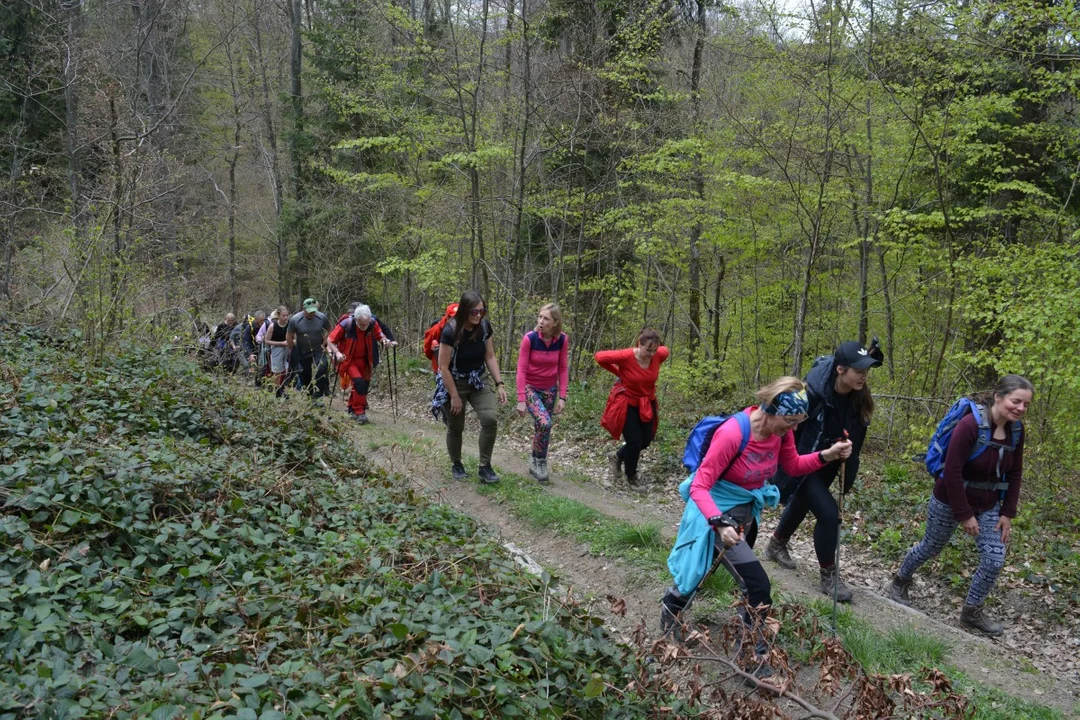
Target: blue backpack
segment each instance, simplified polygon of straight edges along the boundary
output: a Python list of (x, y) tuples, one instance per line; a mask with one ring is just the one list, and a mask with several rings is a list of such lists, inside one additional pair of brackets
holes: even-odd
[(709, 448), (714, 434), (724, 422), (734, 417), (739, 425), (741, 432), (741, 440), (736, 456), (742, 453), (749, 441), (751, 432), (749, 416), (744, 412), (739, 412), (733, 415), (707, 416), (697, 423), (689, 435), (684, 453), (682, 462), (689, 472), (694, 472), (699, 467)]
[[(941, 476), (944, 468), (945, 459), (952, 433), (956, 426), (969, 412), (974, 415), (979, 432), (968, 461), (973, 460), (983, 453), (991, 443), (991, 432), (988, 408), (966, 396), (958, 399), (949, 409), (945, 416), (940, 422), (930, 440), (924, 461), (927, 470), (935, 479)], [(1022, 431), (1022, 423), (1018, 420), (1012, 424), (1011, 446), (1001, 446), (1003, 450), (1013, 451), (1019, 442)]]

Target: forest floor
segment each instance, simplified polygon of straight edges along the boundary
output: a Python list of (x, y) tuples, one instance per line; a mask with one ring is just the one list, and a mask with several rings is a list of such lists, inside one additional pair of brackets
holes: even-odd
[[(464, 482), (452, 482), (445, 451), (443, 426), (432, 419), (429, 410), (431, 378), (414, 378), (398, 385), (396, 419), (385, 392), (372, 391), (369, 414), (372, 424), (354, 429), (361, 451), (389, 471), (412, 479), (427, 492), (477, 520), (505, 543), (516, 547), (554, 575), (608, 625), (617, 638), (628, 641), (643, 617), (650, 632), (659, 635), (659, 600), (670, 581), (665, 568), (646, 573), (620, 559), (596, 554), (578, 539), (550, 530), (538, 530), (511, 514), (505, 504), (478, 484), (474, 475)], [(882, 596), (892, 570), (869, 550), (844, 546), (841, 562), (842, 575), (856, 593), (850, 611), (882, 632), (905, 626), (941, 640), (949, 647), (946, 661), (974, 680), (1021, 699), (1055, 708), (1067, 717), (1080, 717), (1080, 642), (1075, 627), (1050, 627), (1034, 608), (1019, 606), (1019, 596), (994, 609), (995, 617), (1006, 620), (1006, 634), (993, 640), (969, 633), (959, 627), (959, 593), (931, 574), (918, 576), (912, 590), (914, 608), (901, 607)], [(560, 440), (557, 426), (549, 459), (553, 480), (542, 486), (546, 492), (579, 502), (606, 516), (638, 525), (658, 525), (665, 540), (673, 540), (684, 507), (675, 490), (678, 478), (654, 478), (648, 494), (635, 495), (609, 477), (604, 454), (616, 445), (600, 436), (590, 442)], [(776, 594), (802, 602), (826, 598), (817, 589), (816, 571), (808, 522), (791, 544), (798, 568), (791, 572), (765, 560)], [(527, 477), (530, 438), (523, 421), (511, 420), (509, 432), (501, 417), (493, 464), (497, 471)], [(466, 465), (474, 469), (478, 426), (470, 413), (465, 436)], [(779, 517), (774, 511), (765, 516), (760, 537), (766, 538)], [(613, 613), (609, 594), (625, 600), (625, 616)], [(651, 459), (647, 450), (641, 467), (648, 470)]]

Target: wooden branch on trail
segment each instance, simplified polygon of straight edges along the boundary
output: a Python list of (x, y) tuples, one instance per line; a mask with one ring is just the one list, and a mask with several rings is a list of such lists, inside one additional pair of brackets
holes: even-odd
[[(704, 656), (692, 655), (687, 658), (691, 660), (717, 662), (725, 665), (731, 669), (735, 675), (753, 684), (758, 689), (767, 691), (779, 697), (783, 697), (795, 703), (807, 711), (809, 718), (823, 718), (829, 720), (839, 720), (838, 716), (829, 711), (818, 708), (786, 688), (763, 681), (739, 667), (734, 661), (712, 650), (712, 656)], [(710, 651), (713, 649), (703, 642), (704, 647)]]

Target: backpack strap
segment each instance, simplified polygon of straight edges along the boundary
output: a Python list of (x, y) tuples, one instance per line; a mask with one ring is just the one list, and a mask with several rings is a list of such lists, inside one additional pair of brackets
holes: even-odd
[(968, 400), (967, 404), (976, 421), (978, 428), (978, 432), (976, 440), (968, 459), (970, 461), (981, 455), (987, 447), (991, 439), (991, 433), (989, 413), (987, 407), (983, 404)]
[[(740, 442), (736, 453), (722, 472), (717, 475), (717, 480), (723, 480), (724, 477), (744, 451), (750, 439), (751, 433), (751, 428), (749, 415), (743, 411), (739, 411), (733, 416), (740, 429)], [(725, 422), (732, 419), (730, 416)], [(718, 426), (715, 430), (720, 430)]]

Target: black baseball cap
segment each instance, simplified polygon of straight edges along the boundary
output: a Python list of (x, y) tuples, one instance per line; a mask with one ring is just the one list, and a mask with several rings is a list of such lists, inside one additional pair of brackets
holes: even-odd
[(878, 365), (878, 362), (863, 345), (856, 341), (847, 341), (838, 346), (834, 354), (835, 363), (838, 365), (848, 366), (859, 370), (866, 369)]

